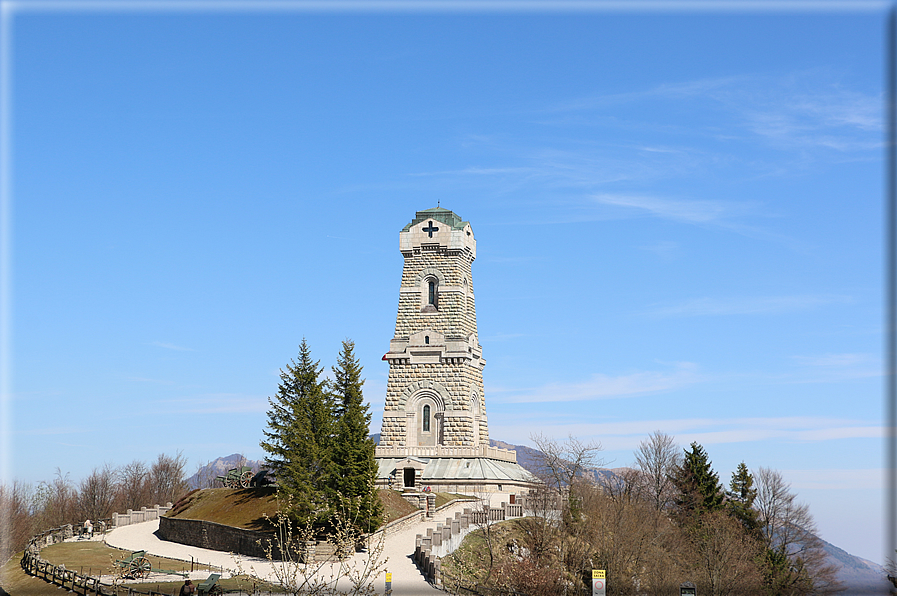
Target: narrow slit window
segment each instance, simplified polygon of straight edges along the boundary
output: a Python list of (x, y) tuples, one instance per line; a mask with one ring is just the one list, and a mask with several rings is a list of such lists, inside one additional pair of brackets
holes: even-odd
[(422, 423), (423, 421), (423, 432), (430, 432), (430, 406), (426, 404), (423, 408)]
[(436, 306), (436, 281), (429, 281), (428, 286), (428, 304), (431, 305)]
[(429, 336), (425, 336), (425, 344), (429, 346), (430, 340)]

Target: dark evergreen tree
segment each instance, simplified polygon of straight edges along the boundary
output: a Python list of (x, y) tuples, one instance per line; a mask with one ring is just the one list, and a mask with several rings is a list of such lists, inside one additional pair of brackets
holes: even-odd
[(267, 452), (266, 463), (277, 480), (282, 499), (291, 503), (290, 517), (299, 523), (320, 522), (327, 518), (327, 486), (333, 430), (333, 407), (331, 398), (326, 390), (325, 381), (319, 380), (322, 369), (319, 361), (313, 361), (306, 341), (303, 337), (300, 347), (298, 362), (292, 361), (280, 374), (281, 379), (276, 396), (269, 398), (268, 425), (261, 447)]
[(703, 513), (723, 509), (723, 488), (719, 482), (718, 476), (713, 470), (707, 455), (702, 446), (693, 441), (690, 451), (686, 449), (683, 463), (677, 467), (672, 479), (679, 493), (676, 499), (677, 512), (682, 520), (698, 517)]
[(375, 443), (369, 436), (369, 427), (371, 416), (363, 399), (362, 386), (364, 381), (361, 377), (362, 368), (354, 354), (354, 342), (348, 339), (343, 341), (337, 365), (332, 368), (334, 378), (331, 387), (337, 414), (332, 460), (333, 472), (331, 476), (331, 505), (361, 532), (368, 532), (377, 528), (382, 523), (382, 505), (375, 487), (377, 465), (374, 458)]
[(745, 463), (741, 462), (732, 476), (730, 483), (730, 489), (727, 493), (728, 500), (726, 506), (730, 514), (741, 523), (746, 532), (750, 535), (759, 538), (759, 523), (756, 510), (752, 507), (757, 495), (757, 490), (753, 488), (754, 480)]

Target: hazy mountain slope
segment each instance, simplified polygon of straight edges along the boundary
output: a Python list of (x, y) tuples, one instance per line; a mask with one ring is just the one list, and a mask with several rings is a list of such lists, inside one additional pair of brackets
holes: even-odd
[(849, 595), (858, 594), (888, 594), (889, 587), (893, 587), (887, 579), (887, 573), (883, 567), (873, 562), (850, 554), (827, 541), (822, 540), (827, 557), (829, 561), (839, 566), (837, 578), (848, 588), (844, 593)]

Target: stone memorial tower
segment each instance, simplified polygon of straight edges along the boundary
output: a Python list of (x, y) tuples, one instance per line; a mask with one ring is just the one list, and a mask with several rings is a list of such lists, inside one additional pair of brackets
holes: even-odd
[(435, 490), (517, 491), (533, 482), (532, 476), (517, 464), (515, 451), (490, 447), (483, 384), (484, 359), (478, 339), (471, 264), (476, 259), (476, 243), (471, 225), (449, 210), (437, 207), (415, 213), (416, 217), (400, 231), (400, 250), (404, 259), (395, 332), (388, 351), (382, 358), (390, 365), (380, 441), (376, 454), (380, 468), (380, 482), (408, 490), (430, 487)]

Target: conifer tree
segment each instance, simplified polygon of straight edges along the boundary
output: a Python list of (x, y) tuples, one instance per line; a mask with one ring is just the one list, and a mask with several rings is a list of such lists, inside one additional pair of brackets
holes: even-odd
[(369, 427), (371, 416), (363, 399), (362, 386), (364, 381), (361, 377), (362, 368), (354, 354), (354, 342), (348, 339), (343, 341), (341, 350), (336, 366), (332, 367), (333, 379), (331, 389), (337, 415), (332, 456), (331, 493), (331, 505), (361, 532), (370, 532), (381, 524), (382, 506), (375, 488), (377, 465), (374, 458), (375, 444), (369, 436)]
[(281, 496), (289, 498), (293, 509), (288, 513), (292, 519), (301, 523), (320, 521), (327, 516), (327, 474), (330, 468), (333, 427), (333, 406), (324, 381), (318, 379), (323, 369), (318, 361), (313, 361), (306, 341), (303, 337), (299, 352), (298, 362), (292, 360), (280, 374), (281, 379), (276, 396), (269, 398), (268, 429), (263, 432), (266, 438), (260, 445), (267, 452), (266, 463), (277, 479)]
[(718, 476), (713, 470), (707, 455), (702, 446), (695, 442), (691, 442), (691, 451), (685, 450), (684, 462), (677, 468), (673, 477), (673, 481), (679, 492), (676, 503), (680, 516), (684, 518), (691, 518), (700, 514), (720, 510), (723, 506), (723, 488), (719, 482)]
[(741, 462), (732, 476), (727, 494), (728, 499), (726, 506), (730, 514), (741, 523), (747, 533), (755, 537), (759, 537), (759, 523), (757, 517), (757, 513), (753, 507), (757, 494), (757, 490), (753, 488), (754, 480), (745, 463)]

